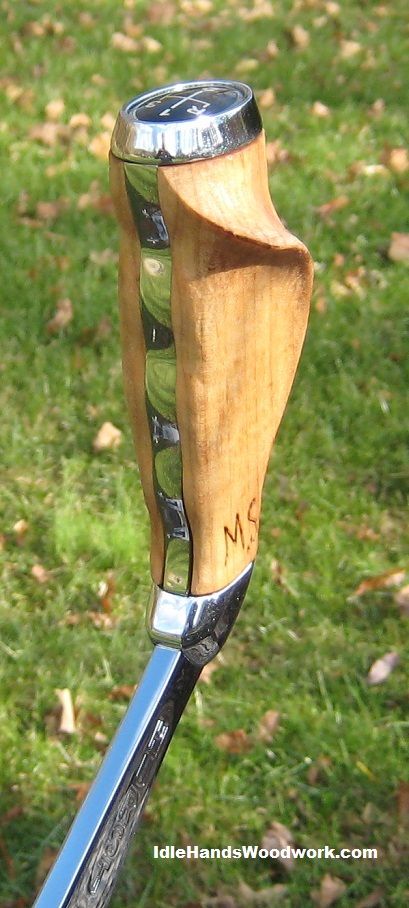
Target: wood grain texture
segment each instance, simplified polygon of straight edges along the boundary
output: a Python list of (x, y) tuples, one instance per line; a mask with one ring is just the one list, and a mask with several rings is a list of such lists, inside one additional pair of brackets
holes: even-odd
[(212, 592), (231, 582), (256, 555), (262, 489), (271, 448), (287, 402), (305, 336), (312, 283), (312, 261), (304, 245), (283, 227), (269, 197), (263, 134), (250, 145), (234, 153), (206, 161), (159, 169), (159, 198), (169, 233), (172, 256), (172, 285), (171, 308), (177, 360), (176, 410), (181, 440), (183, 472), (183, 498), (193, 537), (192, 593), (196, 595)]
[(164, 536), (161, 518), (158, 509), (154, 492), (152, 452), (145, 402), (145, 364), (146, 352), (139, 301), (140, 245), (128, 199), (125, 184), (123, 163), (110, 153), (110, 175), (111, 191), (120, 228), (119, 277), (118, 290), (119, 294), (123, 371), (125, 392), (140, 472), (142, 486), (151, 521), (151, 573), (154, 581), (160, 585), (163, 575), (164, 549)]

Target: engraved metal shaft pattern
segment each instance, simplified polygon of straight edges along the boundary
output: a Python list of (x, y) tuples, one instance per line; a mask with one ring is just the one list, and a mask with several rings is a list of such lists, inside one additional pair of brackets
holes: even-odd
[(165, 562), (162, 586), (166, 591), (185, 595), (189, 592), (192, 547), (190, 530), (182, 498), (182, 462), (179, 433), (176, 416), (176, 353), (171, 321), (171, 277), (172, 263), (168, 234), (159, 202), (156, 166), (125, 163), (126, 188), (141, 246), (140, 279), (140, 306), (146, 349), (145, 378), (146, 405), (152, 446), (155, 494), (163, 525), (165, 544)]

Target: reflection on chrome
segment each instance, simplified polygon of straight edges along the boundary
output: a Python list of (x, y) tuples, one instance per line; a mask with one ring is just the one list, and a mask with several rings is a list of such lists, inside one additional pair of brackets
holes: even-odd
[(172, 265), (168, 234), (159, 203), (157, 184), (157, 167), (127, 163), (125, 167), (127, 191), (141, 245), (140, 288), (140, 305), (146, 348), (145, 377), (145, 398), (152, 445), (156, 499), (162, 520), (165, 542), (165, 564), (162, 584), (165, 591), (185, 596), (188, 592), (191, 572), (191, 535), (184, 507), (182, 492), (182, 460), (176, 414), (176, 356), (171, 321), (171, 275)]

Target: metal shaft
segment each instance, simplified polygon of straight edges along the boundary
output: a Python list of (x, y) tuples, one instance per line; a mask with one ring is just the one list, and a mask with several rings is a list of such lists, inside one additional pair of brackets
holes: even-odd
[(138, 689), (104, 760), (99, 773), (73, 824), (57, 860), (36, 901), (34, 908), (102, 908), (108, 904), (120, 869), (127, 852), (150, 790), (180, 717), (198, 678), (201, 669), (188, 661), (181, 652), (159, 644), (154, 650)]

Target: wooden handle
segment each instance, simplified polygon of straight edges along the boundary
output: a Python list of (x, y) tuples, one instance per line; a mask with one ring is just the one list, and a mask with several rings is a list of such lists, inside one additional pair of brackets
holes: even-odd
[[(312, 284), (312, 262), (306, 247), (286, 230), (276, 214), (269, 195), (263, 134), (238, 151), (209, 160), (158, 168), (158, 195), (169, 237), (172, 263), (170, 305), (176, 364), (176, 420), (180, 435), (183, 501), (191, 533), (192, 555), (190, 590), (195, 596), (213, 592), (230, 583), (256, 557), (262, 489), (271, 449), (290, 392), (305, 335)], [(140, 277), (140, 246), (126, 189), (123, 163), (111, 156), (112, 189), (121, 230), (119, 287), (125, 384), (144, 492), (151, 519), (151, 563), (153, 580), (160, 585), (164, 576), (165, 534), (155, 490), (151, 434), (146, 411), (145, 382), (146, 350), (138, 300)]]

